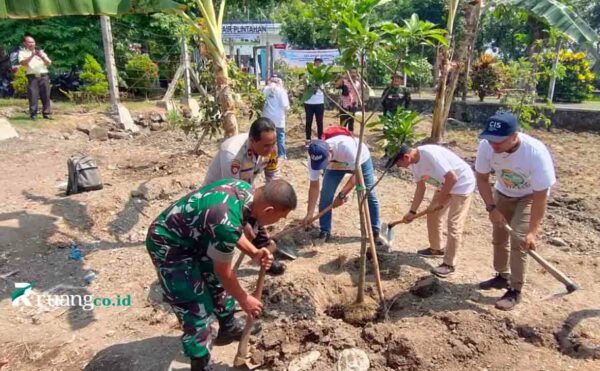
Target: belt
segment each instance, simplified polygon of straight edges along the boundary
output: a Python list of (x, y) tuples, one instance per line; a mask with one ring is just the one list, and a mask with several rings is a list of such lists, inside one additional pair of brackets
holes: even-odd
[(48, 73), (41, 73), (39, 74), (26, 74), (27, 77), (36, 77), (36, 78), (48, 76)]
[(515, 200), (520, 200), (524, 199), (529, 198), (533, 195), (531, 194), (519, 197), (514, 197), (508, 196), (504, 194), (498, 190), (496, 188), (496, 192), (501, 196), (508, 199)]

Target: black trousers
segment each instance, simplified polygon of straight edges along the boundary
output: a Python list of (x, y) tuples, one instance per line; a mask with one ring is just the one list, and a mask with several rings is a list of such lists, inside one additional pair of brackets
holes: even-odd
[[(349, 131), (353, 132), (354, 128), (354, 116), (346, 113), (344, 111), (340, 111), (340, 126), (345, 127), (347, 127)], [(348, 112), (354, 114), (358, 111), (358, 107), (351, 107), (347, 108), (343, 108)]]
[(28, 80), (27, 95), (29, 103), (29, 112), (31, 117), (37, 115), (38, 107), (38, 99), (41, 99), (42, 103), (42, 111), (43, 115), (51, 115), (50, 88), (50, 82), (48, 74), (44, 74), (39, 77), (32, 75), (27, 75)]
[(305, 124), (306, 140), (311, 140), (312, 131), (313, 115), (316, 119), (317, 127), (317, 139), (321, 139), (323, 131), (324, 105), (324, 104), (305, 104), (304, 105), (306, 120)]

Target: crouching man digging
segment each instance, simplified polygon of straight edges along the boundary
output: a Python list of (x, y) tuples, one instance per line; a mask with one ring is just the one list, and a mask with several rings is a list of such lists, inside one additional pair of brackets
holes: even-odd
[[(525, 276), (527, 257), (526, 249), (535, 249), (537, 233), (545, 211), (549, 191), (556, 181), (553, 162), (549, 152), (543, 143), (525, 134), (518, 132), (518, 122), (516, 117), (509, 113), (501, 113), (488, 118), (485, 129), (480, 135), (481, 140), (477, 154), (475, 167), (479, 192), (485, 204), (490, 220), (493, 224), (493, 235), (492, 240), (494, 251), (493, 259), (496, 276), (479, 284), (480, 289), (507, 289), (506, 293), (495, 304), (496, 308), (503, 310), (512, 310), (521, 298), (521, 291), (525, 282)], [(514, 237), (509, 238), (509, 234), (504, 227), (507, 222), (525, 243)], [(494, 193), (489, 183), (489, 174), (493, 169), (496, 177)]]
[(254, 191), (247, 182), (231, 179), (224, 179), (203, 187), (183, 197), (161, 213), (149, 228), (146, 245), (157, 271), (159, 280), (164, 292), (164, 300), (171, 305), (183, 329), (182, 343), (185, 354), (191, 358), (191, 371), (208, 370), (210, 358), (209, 350), (212, 339), (209, 319), (214, 313), (220, 325), (215, 343), (226, 344), (241, 337), (244, 325), (234, 317), (234, 299), (238, 301), (242, 309), (251, 317), (257, 317), (262, 309), (262, 303), (241, 287), (231, 263), (236, 246), (263, 267), (269, 268), (273, 260), (272, 254), (265, 248), (257, 249), (246, 237), (243, 232), (246, 224), (270, 225), (286, 217), (297, 205), (296, 194), (291, 185), (283, 180), (274, 180)]
[[(424, 197), (427, 183), (434, 185), (437, 189), (428, 209), (427, 219), (428, 235), (430, 247), (419, 251), (419, 255), (429, 257), (444, 256), (443, 263), (432, 269), (432, 273), (441, 277), (446, 277), (454, 272), (457, 250), (461, 248), (465, 221), (467, 217), (471, 201), (471, 196), (475, 189), (475, 177), (469, 165), (452, 151), (437, 145), (425, 145), (415, 148), (402, 146), (394, 158), (388, 163), (388, 167), (394, 164), (400, 167), (411, 169), (414, 180), (417, 184), (409, 212), (404, 216), (403, 221), (409, 224), (413, 219)], [(442, 249), (441, 245), (442, 237), (442, 216), (448, 212), (448, 230), (446, 248)]]

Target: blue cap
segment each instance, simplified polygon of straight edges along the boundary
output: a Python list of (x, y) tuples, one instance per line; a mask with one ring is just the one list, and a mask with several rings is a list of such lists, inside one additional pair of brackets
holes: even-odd
[(314, 170), (321, 170), (326, 168), (329, 163), (329, 145), (325, 141), (321, 140), (314, 140), (309, 143), (308, 151), (310, 159), (311, 169)]
[(480, 139), (485, 139), (491, 142), (499, 143), (503, 141), (518, 130), (519, 126), (517, 118), (511, 112), (499, 112), (487, 119), (485, 123), (485, 129), (479, 136)]

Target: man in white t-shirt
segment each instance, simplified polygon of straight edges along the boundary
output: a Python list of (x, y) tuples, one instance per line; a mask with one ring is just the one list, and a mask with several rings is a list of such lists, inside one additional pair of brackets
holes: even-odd
[(283, 87), (283, 83), (281, 79), (277, 77), (272, 77), (268, 85), (263, 90), (265, 97), (265, 102), (263, 107), (262, 116), (271, 119), (275, 125), (277, 137), (277, 154), (279, 159), (286, 159), (285, 138), (286, 114), (290, 107), (287, 90)]
[[(414, 181), (417, 184), (409, 212), (403, 217), (404, 221), (410, 223), (413, 219), (424, 197), (427, 183), (434, 185), (437, 189), (428, 209), (433, 211), (427, 215), (428, 238), (430, 246), (425, 249), (418, 251), (419, 255), (429, 257), (444, 256), (443, 263), (431, 271), (438, 276), (446, 277), (455, 271), (455, 259), (457, 250), (461, 247), (464, 226), (468, 213), (471, 201), (471, 196), (475, 189), (475, 177), (469, 165), (457, 155), (448, 149), (438, 145), (425, 145), (415, 148), (402, 146), (396, 155), (388, 165), (396, 164), (397, 166), (411, 169)], [(442, 232), (442, 217), (448, 211), (448, 227), (447, 240), (445, 249), (441, 248)]]
[[(334, 207), (340, 206), (347, 200), (348, 196), (357, 182), (355, 174), (355, 164), (358, 148), (358, 138), (342, 134), (323, 140), (314, 140), (309, 143), (308, 150), (310, 160), (309, 171), (310, 184), (306, 220), (310, 219), (314, 214), (320, 189), (319, 210), (322, 210), (333, 203)], [(374, 238), (379, 245), (387, 245), (385, 241), (379, 236), (380, 226), (380, 207), (374, 188), (369, 192), (367, 200)], [(375, 183), (374, 171), (370, 153), (367, 147), (363, 142), (359, 162), (361, 166), (366, 189), (371, 189)], [(320, 232), (319, 239), (329, 242), (331, 238), (332, 224), (332, 211), (320, 217)], [(336, 190), (346, 174), (352, 175), (335, 198)], [(320, 174), (324, 169), (323, 186), (320, 188)]]
[[(478, 188), (493, 226), (494, 265), (497, 275), (493, 278), (479, 284), (480, 289), (507, 289), (506, 293), (496, 303), (497, 309), (510, 310), (520, 301), (522, 288), (524, 284), (527, 259), (526, 249), (536, 249), (536, 238), (545, 210), (550, 189), (556, 182), (554, 166), (550, 153), (543, 143), (526, 134), (518, 132), (518, 119), (510, 113), (502, 112), (491, 117), (486, 121), (485, 129), (480, 135), (481, 140), (477, 154), (475, 168)], [(522, 239), (510, 237), (504, 226), (507, 222)], [(493, 170), (496, 177), (494, 193), (489, 182), (489, 175)]]

